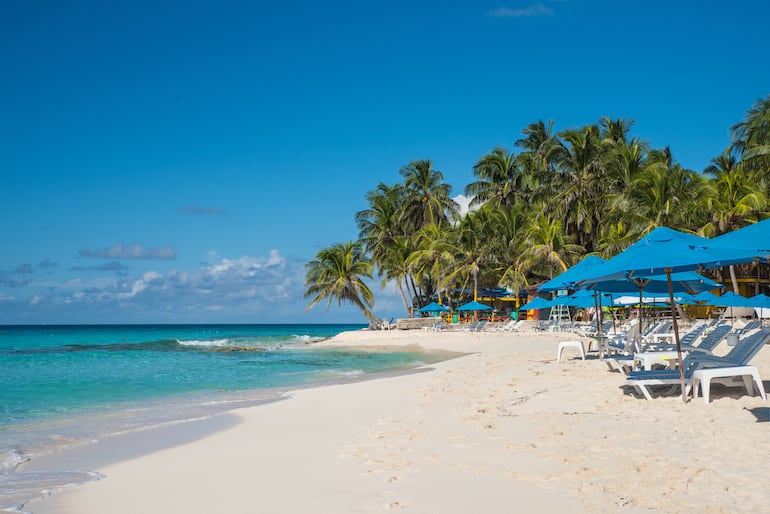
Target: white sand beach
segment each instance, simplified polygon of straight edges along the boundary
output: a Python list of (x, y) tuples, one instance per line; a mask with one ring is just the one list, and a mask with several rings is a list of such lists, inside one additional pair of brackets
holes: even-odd
[[(396, 330), (348, 332), (320, 344), (383, 347), (419, 344), (423, 348), (467, 352), (465, 356), (430, 366), (421, 372), (297, 391), (288, 400), (236, 411), (238, 421), (200, 438), (95, 469), (106, 478), (61, 492), (25, 507), (36, 514), (237, 513), (374, 513), (392, 511), (419, 513), (519, 512), (729, 513), (770, 511), (770, 490), (766, 474), (770, 443), (768, 404), (738, 388), (715, 387), (708, 406), (699, 398), (683, 404), (679, 395), (647, 401), (624, 391), (625, 376), (609, 370), (594, 354), (584, 362), (570, 352), (561, 364), (554, 362), (557, 343), (575, 336), (555, 333), (431, 333)], [(766, 382), (770, 377), (770, 351), (765, 347), (754, 360)]]

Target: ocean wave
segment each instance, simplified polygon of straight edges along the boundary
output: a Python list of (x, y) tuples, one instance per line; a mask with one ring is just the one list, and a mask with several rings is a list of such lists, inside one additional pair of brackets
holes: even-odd
[(291, 338), (292, 342), (311, 343), (318, 342), (329, 339), (329, 337), (323, 336), (298, 335), (297, 335), (292, 335)]
[(216, 339), (214, 340), (177, 340), (177, 343), (182, 346), (205, 347), (222, 347), (229, 346), (231, 343), (229, 339)]
[(0, 474), (14, 471), (19, 465), (29, 460), (29, 457), (19, 450), (15, 449), (12, 449), (3, 454), (0, 458)]
[(344, 376), (360, 376), (366, 374), (365, 370), (360, 369), (356, 369), (354, 370), (340, 371), (336, 372), (337, 375)]

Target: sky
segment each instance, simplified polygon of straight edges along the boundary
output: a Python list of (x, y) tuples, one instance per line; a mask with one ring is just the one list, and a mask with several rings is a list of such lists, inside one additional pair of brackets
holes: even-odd
[[(757, 100), (770, 94), (766, 33), (770, 3), (762, 1), (670, 0), (523, 0), (342, 2), (338, 1), (62, 1), (10, 0), (0, 6), (0, 324), (49, 323), (319, 323), (364, 322), (355, 308), (319, 305), (305, 313), (303, 265), (325, 246), (359, 237), (353, 214), (366, 207), (364, 196), (380, 182), (396, 184), (402, 167), (415, 160), (430, 159), (458, 196), (473, 179), (472, 165), (496, 146), (512, 150), (524, 127), (539, 120), (553, 120), (556, 131), (583, 126), (606, 116), (634, 120), (632, 134), (657, 148), (669, 146), (680, 164), (700, 172), (730, 143), (730, 129)], [(374, 281), (375, 315), (403, 318), (403, 307), (393, 288)]]

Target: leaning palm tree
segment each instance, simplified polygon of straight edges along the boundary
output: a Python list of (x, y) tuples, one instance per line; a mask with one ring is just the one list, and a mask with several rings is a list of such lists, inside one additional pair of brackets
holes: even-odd
[(306, 308), (306, 312), (315, 305), (325, 300), (327, 311), (334, 299), (338, 304), (349, 303), (359, 308), (369, 322), (370, 326), (375, 326), (381, 321), (373, 314), (374, 298), (372, 292), (363, 280), (372, 278), (373, 266), (371, 260), (364, 254), (361, 242), (350, 241), (335, 244), (318, 252), (315, 259), (306, 264), (305, 292), (304, 298), (313, 297)]

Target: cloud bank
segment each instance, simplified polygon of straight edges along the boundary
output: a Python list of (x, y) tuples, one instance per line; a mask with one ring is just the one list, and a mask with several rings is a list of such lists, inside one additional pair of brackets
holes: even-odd
[(501, 7), (488, 12), (488, 16), (500, 18), (514, 18), (540, 16), (549, 16), (554, 14), (554, 9), (548, 7), (541, 3), (539, 3), (528, 7), (513, 9), (515, 8)]
[(146, 248), (140, 244), (124, 245), (121, 241), (109, 248), (91, 249), (83, 249), (79, 250), (79, 254), (84, 257), (94, 258), (115, 259), (152, 260), (175, 260), (177, 256), (176, 251), (172, 246), (168, 245), (152, 248)]

